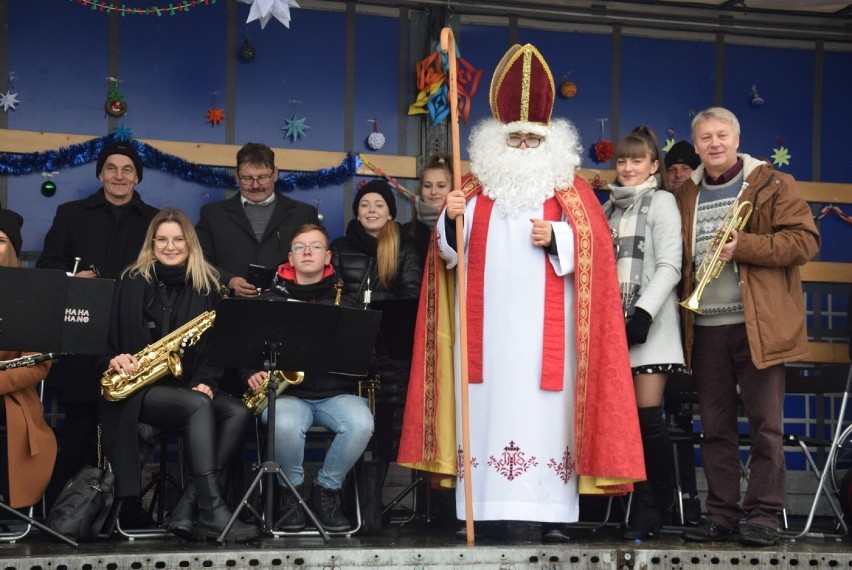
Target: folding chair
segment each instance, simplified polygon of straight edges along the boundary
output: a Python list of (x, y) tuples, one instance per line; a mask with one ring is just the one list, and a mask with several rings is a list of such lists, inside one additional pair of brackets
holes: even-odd
[[(166, 430), (159, 430), (148, 425), (139, 423), (140, 438), (146, 441), (155, 439), (159, 439), (159, 470), (153, 474), (151, 479), (140, 493), (140, 497), (144, 497), (148, 492), (153, 491), (146, 513), (152, 518), (156, 504), (158, 516), (156, 520), (158, 525), (162, 525), (165, 517), (165, 502), (167, 491), (169, 485), (181, 493), (185, 487), (183, 476), (184, 470), (182, 440), (182, 433)], [(126, 529), (121, 526), (119, 512), (121, 505), (116, 506), (115, 519), (115, 531), (124, 538), (131, 540), (142, 538), (158, 538), (175, 536), (160, 526), (151, 528)], [(177, 437), (180, 482), (177, 482), (167, 469), (168, 439)]]
[[(837, 455), (843, 444), (852, 434), (852, 424), (844, 429), (845, 415), (852, 383), (852, 365), (850, 365), (842, 392), (841, 404), (831, 439), (810, 438), (794, 435), (784, 435), (785, 445), (797, 446), (804, 454), (808, 467), (813, 473), (818, 483), (804, 527), (798, 532), (785, 530), (784, 534), (793, 538), (803, 537), (810, 531), (820, 499), (824, 495), (833, 512), (838, 528), (842, 529), (842, 534), (824, 535), (841, 537), (848, 534), (848, 527), (844, 519), (842, 508), (837, 497), (838, 485), (834, 474)], [(826, 375), (818, 384), (811, 377), (809, 393), (839, 393), (841, 384), (840, 375), (830, 373), (842, 370), (835, 367), (832, 371), (824, 367), (820, 370)], [(812, 447), (827, 449), (828, 453), (822, 469), (819, 468), (811, 450)], [(787, 525), (785, 515), (785, 529)]]

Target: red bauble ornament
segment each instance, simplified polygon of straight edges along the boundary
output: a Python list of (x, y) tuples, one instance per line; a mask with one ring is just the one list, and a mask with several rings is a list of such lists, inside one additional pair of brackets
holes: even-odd
[(607, 162), (611, 160), (614, 153), (614, 146), (612, 142), (604, 139), (599, 141), (594, 147), (594, 152), (598, 162)]
[(564, 98), (569, 99), (574, 97), (577, 93), (577, 86), (574, 82), (565, 80), (560, 87), (560, 93)]

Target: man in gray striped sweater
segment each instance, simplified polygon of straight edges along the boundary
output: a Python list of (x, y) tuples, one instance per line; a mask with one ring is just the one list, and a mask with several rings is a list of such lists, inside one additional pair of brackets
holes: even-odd
[[(686, 358), (695, 378), (704, 434), (702, 453), (708, 483), (707, 520), (699, 527), (687, 529), (682, 536), (687, 540), (704, 542), (734, 539), (749, 545), (768, 546), (778, 542), (778, 517), (784, 506), (786, 496), (782, 422), (785, 387), (784, 363), (803, 359), (807, 354), (805, 311), (799, 268), (817, 253), (820, 241), (810, 208), (798, 191), (794, 177), (774, 170), (769, 163), (739, 152), (740, 128), (737, 118), (729, 110), (717, 106), (698, 113), (692, 123), (693, 143), (702, 162), (676, 195), (682, 218), (682, 235), (684, 242), (683, 291), (686, 299), (703, 278), (698, 270), (703, 259), (717, 252), (721, 270), (717, 278), (708, 280), (697, 311), (683, 309), (682, 320)], [(738, 442), (738, 395), (749, 421), (752, 459), (747, 489), (740, 505), (740, 466)], [(729, 240), (714, 239), (727, 213), (746, 201), (754, 208), (744, 228), (731, 230)], [(740, 530), (739, 521), (745, 515), (746, 525)]]

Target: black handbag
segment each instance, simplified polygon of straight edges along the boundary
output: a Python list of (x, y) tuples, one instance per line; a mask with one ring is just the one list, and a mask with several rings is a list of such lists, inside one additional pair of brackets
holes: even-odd
[(113, 473), (93, 466), (85, 466), (65, 484), (47, 517), (47, 525), (52, 529), (74, 540), (81, 541), (90, 541), (97, 538), (113, 506), (115, 477)]

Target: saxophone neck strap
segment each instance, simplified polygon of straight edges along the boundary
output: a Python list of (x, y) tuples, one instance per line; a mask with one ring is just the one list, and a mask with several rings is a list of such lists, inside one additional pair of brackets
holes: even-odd
[(161, 325), (161, 338), (166, 336), (171, 330), (170, 326), (172, 309), (177, 298), (178, 294), (178, 290), (174, 287), (169, 293), (168, 289), (164, 283), (160, 282), (157, 288), (160, 299), (163, 306), (163, 319)]

